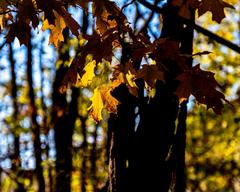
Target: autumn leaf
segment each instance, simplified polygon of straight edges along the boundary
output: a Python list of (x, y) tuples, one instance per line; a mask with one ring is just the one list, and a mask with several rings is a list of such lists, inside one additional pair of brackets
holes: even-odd
[(105, 108), (108, 112), (113, 113), (117, 113), (117, 107), (119, 103), (119, 101), (111, 95), (111, 93), (118, 85), (119, 87), (119, 82), (115, 81), (113, 81), (108, 84), (105, 84), (101, 86), (94, 89), (94, 91), (93, 95), (91, 99), (92, 103), (90, 107), (89, 106), (90, 112), (90, 114), (94, 120), (98, 122), (101, 120), (102, 120), (102, 110)]
[[(66, 26), (70, 29), (73, 34), (78, 37), (79, 35), (78, 28), (79, 30), (80, 26), (72, 17), (71, 14), (67, 12), (63, 5), (63, 2), (55, 0), (36, 0), (37, 7), (43, 11), (44, 12), (44, 16), (48, 21), (50, 25), (56, 25), (56, 18), (57, 20), (60, 15), (62, 19), (63, 18), (64, 21)], [(57, 13), (58, 15), (55, 14)]]
[(136, 78), (140, 78), (144, 79), (144, 80), (147, 85), (147, 87), (149, 86), (150, 88), (154, 88), (155, 86), (155, 84), (157, 80), (164, 81), (164, 76), (163, 72), (160, 71), (156, 65), (150, 65), (144, 64), (146, 65), (142, 65), (142, 67), (138, 72)]
[(137, 73), (135, 69), (133, 68), (132, 63), (133, 62), (129, 62), (124, 65), (126, 66), (121, 65), (117, 65), (114, 67), (113, 74), (113, 79), (119, 79), (117, 80), (122, 82), (120, 83), (126, 83), (127, 86), (130, 93), (135, 96), (137, 97), (138, 95), (138, 88), (135, 82), (137, 75)]
[(80, 80), (80, 85), (84, 87), (85, 87), (91, 83), (93, 78), (95, 75), (94, 70), (96, 66), (96, 61), (94, 60), (90, 62), (84, 67), (84, 69), (85, 73), (83, 75)]
[(65, 41), (64, 40), (64, 38), (62, 32), (63, 30), (66, 26), (64, 19), (59, 15), (55, 12), (56, 17), (55, 21), (55, 25), (49, 24), (48, 20), (46, 18), (43, 23), (42, 30), (44, 31), (48, 29), (50, 29), (51, 33), (50, 32), (49, 44), (53, 43), (56, 48), (58, 47), (59, 42)]
[(217, 21), (215, 22), (221, 23), (222, 19), (225, 18), (224, 8), (230, 8), (234, 9), (235, 8), (231, 5), (227, 3), (222, 0), (202, 0), (199, 6), (198, 11), (199, 16), (203, 15), (205, 12), (210, 11), (212, 14), (212, 20)]
[(12, 42), (15, 38), (16, 37), (17, 37), (20, 43), (20, 45), (24, 44), (27, 45), (30, 39), (30, 30), (31, 30), (30, 26), (26, 23), (22, 21), (20, 22), (13, 23), (9, 26), (9, 30), (6, 36), (6, 41), (8, 42)]
[(208, 105), (207, 106), (207, 108), (212, 108), (215, 113), (217, 114), (221, 114), (221, 109), (222, 111), (223, 105), (222, 100), (228, 102), (225, 98), (224, 94), (223, 94), (216, 89), (219, 86), (217, 82), (214, 77), (214, 73), (206, 71), (204, 71), (200, 69), (200, 65), (198, 64), (190, 70), (188, 70), (181, 74), (176, 78), (180, 83), (176, 91), (177, 96), (181, 99), (186, 98), (187, 98), (192, 94), (196, 99), (199, 103)]
[(38, 26), (39, 22), (37, 14), (33, 3), (32, 0), (23, 0), (23, 1), (20, 7), (18, 12), (18, 16), (19, 20), (26, 21), (24, 22), (28, 23), (32, 22), (32, 25), (35, 29)]
[(90, 114), (95, 121), (100, 122), (98, 121), (102, 120), (102, 111), (104, 106), (100, 90), (98, 89), (100, 88), (95, 88), (94, 91), (93, 95), (91, 99), (92, 103), (90, 107), (89, 106), (90, 112)]
[(116, 114), (117, 112), (117, 107), (119, 103), (119, 101), (115, 98), (113, 97), (111, 93), (115, 88), (115, 87), (119, 85), (118, 84), (117, 82), (109, 82), (111, 83), (101, 86), (100, 90), (102, 97), (104, 105), (106, 108), (108, 112)]
[(3, 23), (3, 15), (0, 15), (0, 30), (2, 30), (4, 26)]
[(71, 14), (66, 11), (67, 10), (62, 7), (62, 10), (60, 15), (62, 16), (64, 20), (66, 25), (75, 36), (78, 37), (79, 35), (78, 29), (80, 29), (80, 25), (75, 21), (76, 20), (72, 18)]
[(196, 10), (197, 9), (199, 5), (199, 1), (197, 0), (173, 0), (172, 2), (171, 0), (171, 5), (175, 7), (178, 7), (178, 14), (183, 17), (189, 19), (191, 19), (192, 15), (192, 10)]
[(101, 33), (99, 34), (103, 34), (108, 30), (117, 27), (118, 24), (124, 26), (126, 22), (126, 17), (122, 14), (120, 9), (116, 4), (116, 3), (109, 1), (102, 1), (97, 0), (93, 1), (93, 10), (94, 14), (96, 17), (96, 24), (97, 30)]
[(62, 82), (62, 84), (59, 89), (60, 93), (64, 93), (66, 90), (68, 88), (74, 85), (74, 86), (78, 83), (78, 79), (79, 75), (78, 74), (78, 70), (82, 70), (84, 68), (84, 64), (85, 60), (84, 61), (83, 56), (78, 56), (77, 54), (73, 60)]

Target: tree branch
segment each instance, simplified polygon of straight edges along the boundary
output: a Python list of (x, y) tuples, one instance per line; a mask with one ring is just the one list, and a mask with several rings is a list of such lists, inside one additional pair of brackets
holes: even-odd
[(137, 0), (140, 4), (144, 5), (146, 8), (150, 9), (155, 12), (157, 13), (164, 14), (174, 14), (175, 16), (180, 18), (183, 23), (189, 26), (197, 31), (221, 44), (229, 48), (238, 53), (240, 53), (240, 47), (237, 45), (223, 38), (208, 30), (196, 24), (191, 22), (190, 20), (185, 18), (178, 15), (172, 11), (168, 10), (167, 11), (163, 8), (161, 8), (148, 2), (144, 0)]

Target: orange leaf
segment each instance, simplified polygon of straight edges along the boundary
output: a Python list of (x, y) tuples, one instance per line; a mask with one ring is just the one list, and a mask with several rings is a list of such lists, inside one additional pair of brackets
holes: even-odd
[(63, 29), (67, 26), (66, 25), (63, 18), (56, 12), (54, 12), (56, 17), (55, 21), (55, 25), (49, 24), (48, 20), (46, 18), (43, 23), (42, 30), (44, 31), (48, 29), (50, 29), (51, 33), (50, 32), (49, 44), (52, 43), (53, 43), (56, 48), (58, 47), (59, 42), (65, 41), (64, 40), (64, 38), (62, 33)]

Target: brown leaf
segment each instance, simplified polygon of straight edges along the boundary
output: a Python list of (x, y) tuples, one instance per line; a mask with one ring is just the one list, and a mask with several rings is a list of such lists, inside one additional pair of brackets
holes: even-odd
[(104, 34), (107, 30), (115, 28), (119, 25), (122, 27), (126, 24), (126, 18), (123, 13), (122, 15), (120, 8), (116, 5), (116, 3), (109, 1), (104, 1), (94, 0), (93, 3), (93, 10), (95, 17), (96, 15), (96, 20), (97, 30), (101, 33), (99, 34)]
[(230, 8), (234, 9), (235, 8), (231, 5), (227, 3), (222, 0), (202, 0), (199, 6), (198, 11), (199, 16), (203, 15), (205, 12), (210, 11), (212, 14), (212, 20), (213, 20), (219, 23), (221, 22), (223, 18), (225, 18), (224, 8)]
[(27, 45), (30, 39), (30, 30), (31, 30), (30, 26), (26, 23), (21, 21), (20, 23), (20, 21), (15, 23), (14, 23), (9, 26), (9, 30), (6, 36), (6, 40), (7, 42), (11, 42), (13, 41), (15, 37), (17, 37), (21, 45), (23, 44)]
[(197, 0), (173, 0), (172, 2), (171, 0), (171, 5), (175, 7), (178, 7), (178, 14), (183, 17), (189, 19), (191, 19), (192, 15), (192, 10), (196, 10), (197, 9), (199, 5), (199, 1)]
[(164, 81), (164, 76), (163, 72), (160, 71), (156, 65), (145, 65), (147, 64), (143, 65), (141, 69), (139, 70), (137, 74), (137, 78), (142, 78), (146, 82), (149, 87), (154, 88), (157, 80)]
[(32, 25), (35, 29), (38, 26), (39, 22), (36, 11), (33, 4), (32, 0), (24, 0), (20, 6), (18, 13), (18, 17), (20, 21), (22, 21), (20, 20), (27, 22), (25, 23), (30, 23), (31, 20), (32, 24)]
[(214, 73), (206, 71), (204, 71), (200, 69), (200, 65), (198, 64), (190, 70), (186, 71), (177, 77), (176, 79), (180, 81), (180, 83), (176, 91), (177, 96), (181, 99), (182, 98), (187, 98), (192, 94), (196, 99), (199, 103), (208, 105), (207, 106), (207, 108), (212, 108), (215, 113), (217, 114), (221, 114), (221, 111), (223, 107), (223, 103), (222, 100), (228, 102), (225, 98), (224, 94), (215, 89), (219, 86), (217, 82), (214, 77)]
[(65, 76), (64, 77), (62, 84), (59, 90), (62, 93), (66, 91), (67, 89), (68, 88), (77, 84), (78, 80), (78, 72), (79, 70), (82, 71), (84, 67), (84, 65), (85, 59), (81, 56), (76, 56), (73, 60)]
[(55, 0), (36, 0), (37, 7), (44, 12), (44, 16), (48, 21), (51, 26), (51, 24), (54, 25), (55, 23), (55, 15), (53, 11), (54, 11), (54, 6)]
[(63, 18), (67, 26), (76, 37), (80, 36), (79, 35), (78, 29), (80, 29), (80, 25), (74, 20), (76, 19), (73, 19), (70, 13), (68, 13), (64, 7), (60, 7), (62, 8), (60, 10), (56, 10)]

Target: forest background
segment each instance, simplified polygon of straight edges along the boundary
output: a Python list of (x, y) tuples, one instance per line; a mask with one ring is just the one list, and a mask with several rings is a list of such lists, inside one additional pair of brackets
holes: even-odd
[[(155, 113), (156, 118), (153, 122), (146, 117), (146, 123), (141, 109), (158, 97), (158, 89), (165, 90), (164, 84), (174, 84), (173, 98), (178, 97), (177, 106), (187, 106), (186, 132), (182, 134), (184, 153), (180, 155), (184, 162), (174, 157), (174, 144), (169, 144), (164, 161), (173, 163), (172, 169), (163, 173), (171, 180), (167, 188), (173, 191), (206, 191), (215, 192), (240, 191), (240, 74), (240, 34), (240, 4), (239, 0), (183, 1), (179, 0), (165, 1), (97, 1), (75, 1), (1, 0), (0, 5), (0, 25), (1, 29), (0, 42), (0, 192), (22, 191), (79, 191), (83, 192), (98, 191), (121, 191), (129, 180), (122, 179), (127, 175), (130, 179), (133, 174), (144, 174), (145, 167), (150, 168), (149, 175), (143, 176), (146, 185), (138, 183), (142, 180), (133, 180), (129, 186), (135, 189), (137, 184), (141, 187), (150, 187), (149, 183), (158, 183), (153, 178), (154, 172), (152, 168), (161, 169), (153, 159), (158, 156), (161, 150), (156, 141), (154, 129), (160, 129), (162, 120), (157, 121), (158, 117), (169, 111)], [(116, 118), (123, 118), (127, 128), (132, 127), (137, 134), (144, 124), (154, 128), (145, 133), (148, 137), (140, 141), (140, 152), (133, 157), (128, 153), (134, 145), (119, 141), (115, 134), (125, 137), (124, 128), (118, 133), (111, 129), (119, 130), (116, 124), (124, 125)], [(184, 51), (178, 48), (183, 44), (183, 37), (178, 28), (188, 28), (193, 47)], [(131, 166), (136, 157), (140, 159), (137, 172), (130, 172), (136, 168)], [(181, 107), (179, 107), (178, 118), (173, 120), (174, 126), (181, 123)], [(183, 23), (180, 27), (176, 18), (169, 15), (179, 14)], [(171, 68), (165, 63), (178, 63)], [(131, 105), (134, 103), (134, 107), (122, 109), (126, 105)], [(186, 63), (191, 63), (191, 68), (185, 67)], [(151, 151), (149, 159), (145, 150)], [(193, 27), (195, 29), (193, 38), (191, 35)], [(183, 180), (179, 179), (178, 173), (183, 176)], [(196, 25), (189, 23), (195, 19)], [(172, 102), (165, 98), (168, 105)], [(176, 89), (175, 80), (179, 83)], [(123, 166), (123, 172), (118, 171)], [(152, 184), (153, 190), (157, 184)]]

